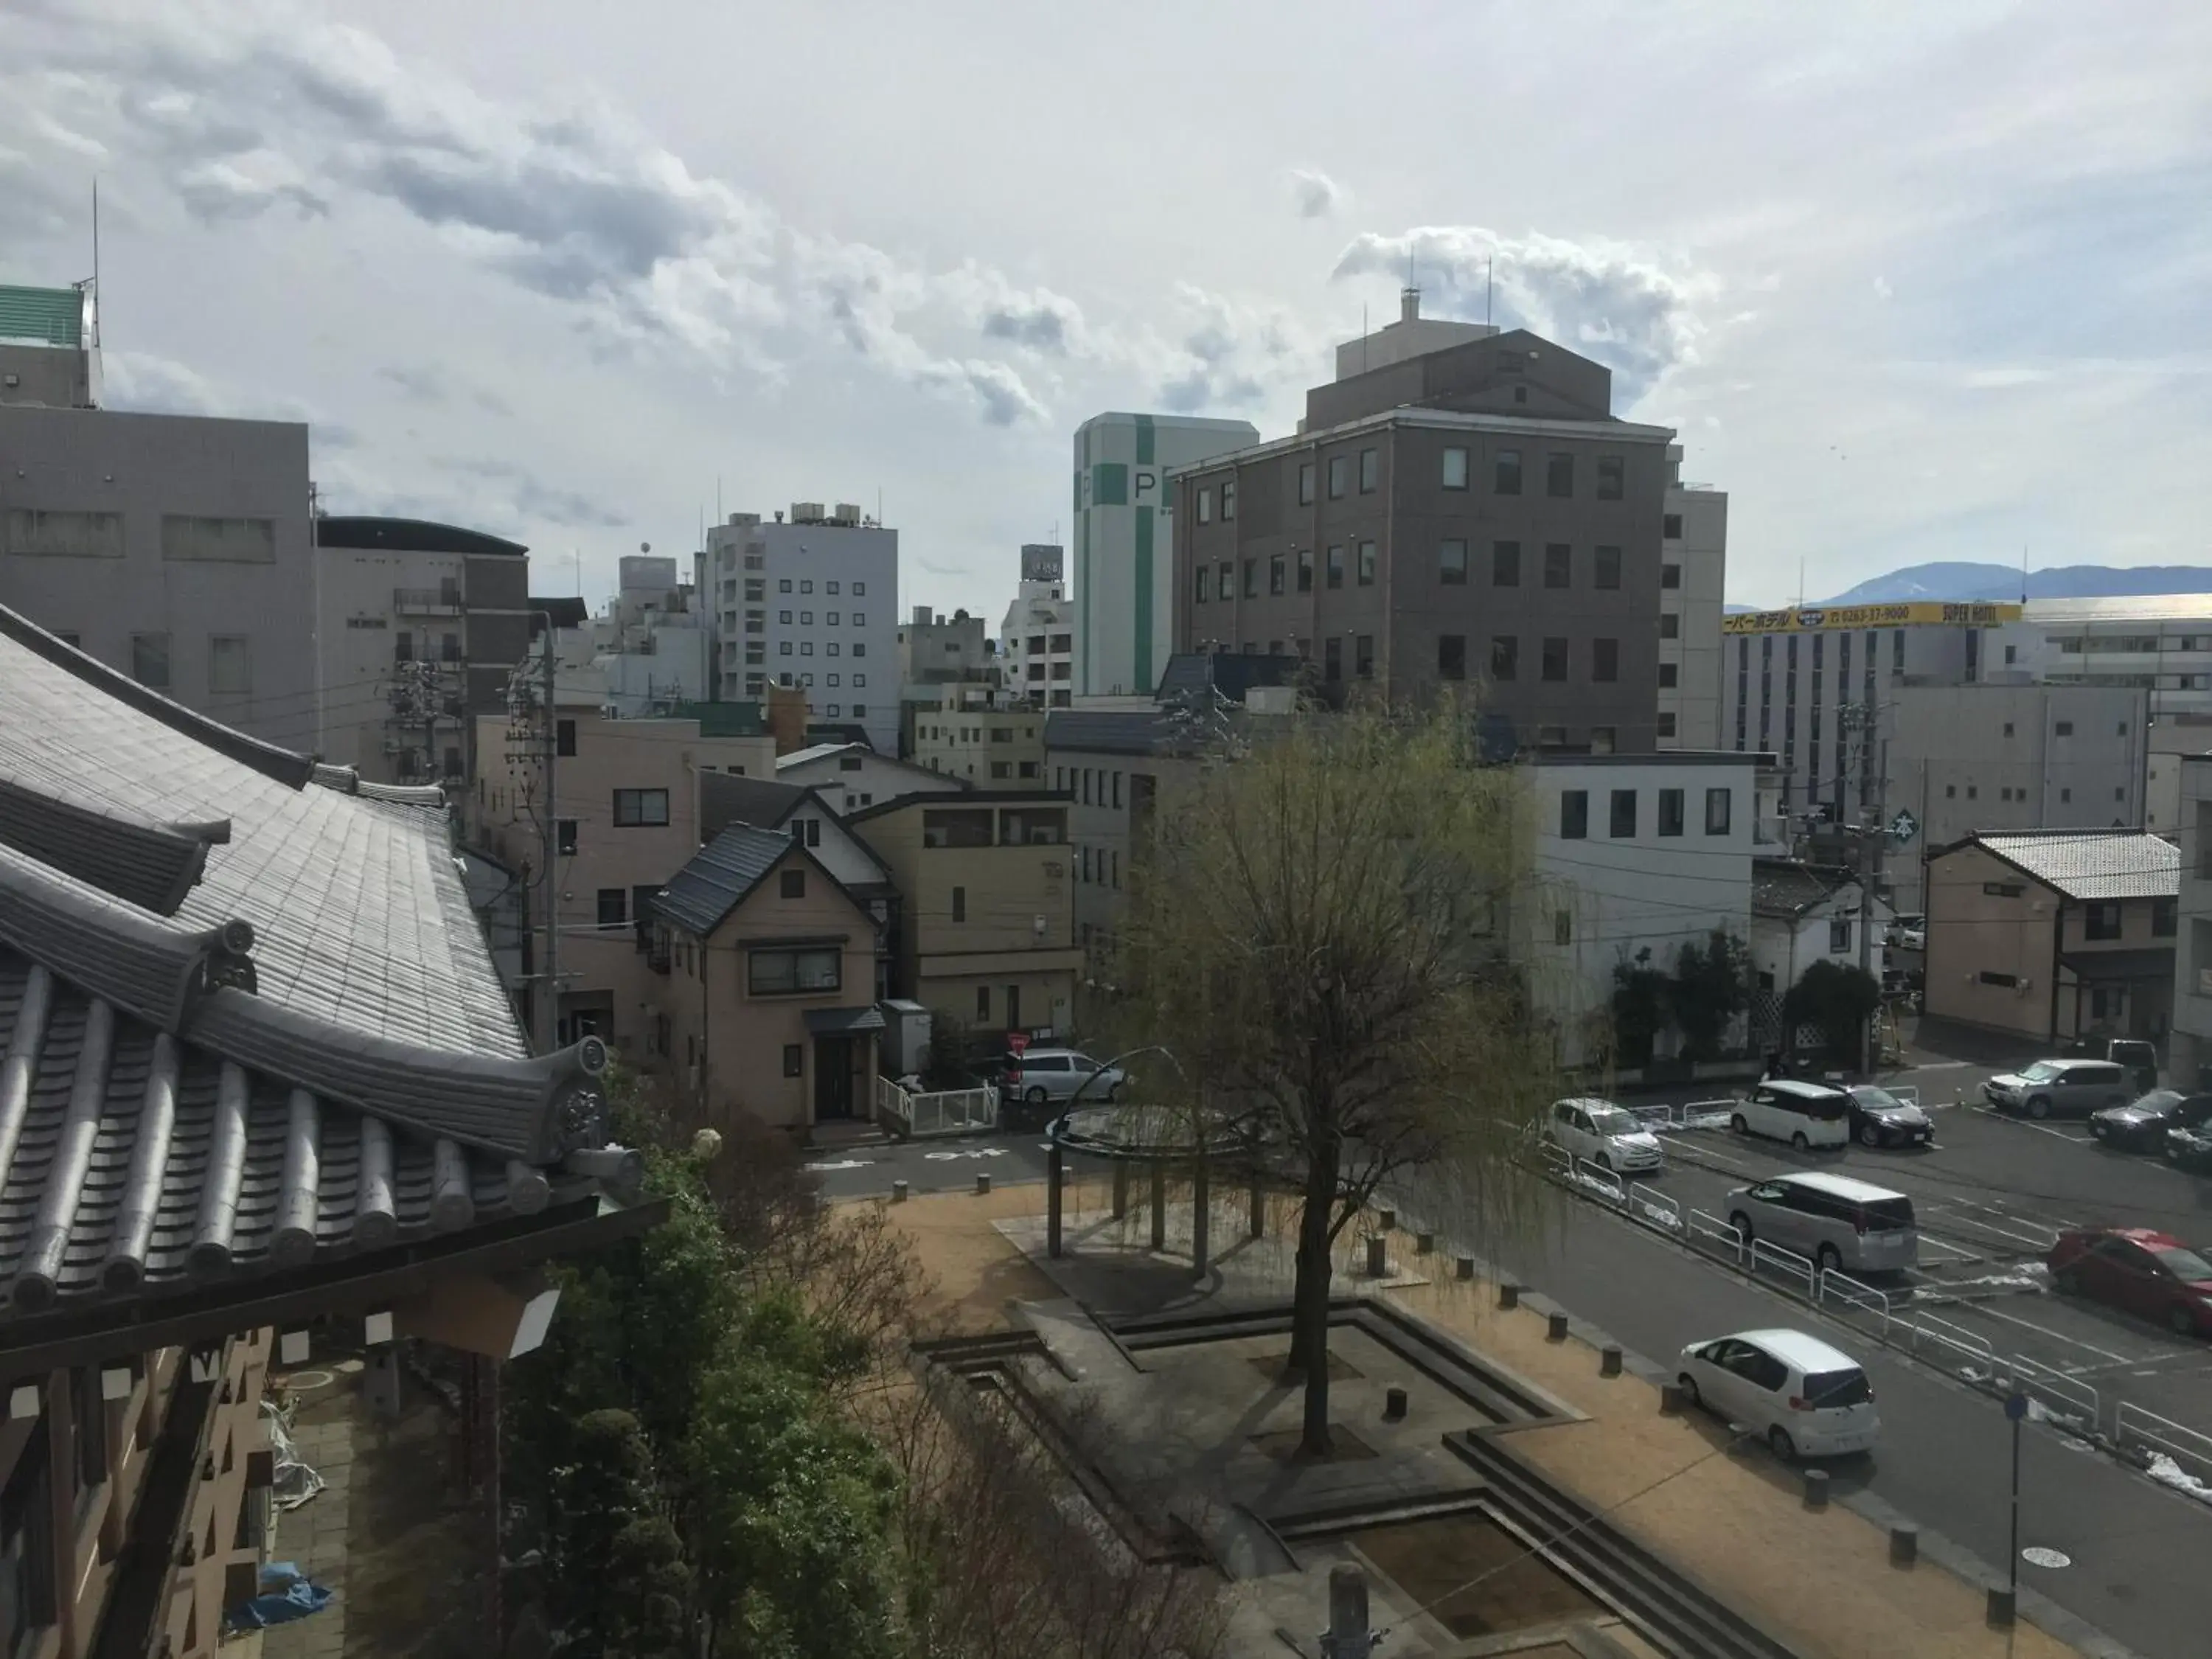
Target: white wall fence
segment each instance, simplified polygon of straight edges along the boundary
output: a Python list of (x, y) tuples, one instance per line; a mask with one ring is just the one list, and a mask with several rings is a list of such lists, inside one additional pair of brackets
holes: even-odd
[(987, 1087), (933, 1092), (909, 1092), (890, 1079), (879, 1076), (874, 1079), (874, 1109), (878, 1123), (901, 1136), (917, 1138), (967, 1133), (996, 1127), (1000, 1098), (996, 1089)]

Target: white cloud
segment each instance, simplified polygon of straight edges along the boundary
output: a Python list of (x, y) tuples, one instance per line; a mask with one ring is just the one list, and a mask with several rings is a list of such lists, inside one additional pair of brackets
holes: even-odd
[(1884, 301), (1889, 301), (1894, 297), (1894, 289), (1885, 276), (1878, 274), (1872, 278), (1872, 288), (1877, 298)]
[(1327, 174), (1316, 169), (1298, 167), (1289, 170), (1287, 179), (1291, 201), (1298, 216), (1304, 219), (1328, 218), (1334, 216), (1346, 204), (1346, 192)]
[(1425, 313), (1480, 320), (1490, 312), (1501, 326), (1523, 326), (1606, 364), (1614, 372), (1616, 405), (1631, 406), (1671, 370), (1695, 360), (1698, 339), (1707, 328), (1698, 307), (1720, 292), (1718, 277), (1626, 244), (1601, 240), (1578, 241), (1533, 232), (1516, 239), (1474, 226), (1422, 227), (1395, 235), (1370, 233), (1356, 238), (1338, 261), (1335, 276), (1387, 276), (1419, 286)]

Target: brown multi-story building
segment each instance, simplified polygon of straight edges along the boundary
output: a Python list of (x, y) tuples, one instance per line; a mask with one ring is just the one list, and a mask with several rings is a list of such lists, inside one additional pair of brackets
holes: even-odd
[(1395, 698), (1422, 699), (1445, 685), (1467, 684), (1530, 746), (1631, 752), (1652, 750), (1658, 740), (1662, 527), (1673, 431), (1614, 418), (1607, 368), (1533, 334), (1462, 325), (1459, 343), (1399, 356), (1389, 337), (1430, 328), (1409, 295), (1405, 318), (1375, 337), (1382, 366), (1358, 372), (1359, 356), (1340, 352), (1340, 378), (1310, 391), (1298, 434), (1196, 465), (1176, 477), (1176, 635), (1180, 651), (1292, 652), (1313, 662), (1316, 684), (1334, 699), (1365, 683)]

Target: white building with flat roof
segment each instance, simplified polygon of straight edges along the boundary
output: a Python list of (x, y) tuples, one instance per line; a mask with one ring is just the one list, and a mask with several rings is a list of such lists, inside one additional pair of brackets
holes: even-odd
[(1073, 438), (1074, 575), (1067, 591), (1081, 625), (1076, 630), (1072, 684), (1080, 695), (1146, 695), (1152, 691), (1173, 648), (1174, 568), (1169, 477), (1173, 470), (1258, 443), (1260, 433), (1248, 422), (1193, 416), (1110, 412), (1094, 416), (1079, 426)]
[(2046, 684), (2139, 689), (2149, 693), (2151, 719), (2187, 714), (2212, 714), (2212, 592), (2102, 598), (2033, 599), (2027, 602), (2018, 620), (1996, 631), (1990, 641), (1992, 665), (2016, 668)]
[(709, 591), (722, 701), (764, 699), (771, 684), (804, 690), (809, 721), (858, 725), (879, 751), (896, 754), (900, 714), (897, 533), (863, 515), (857, 506), (801, 502), (767, 524), (756, 514), (738, 514), (708, 529), (703, 580)]
[(1681, 481), (1682, 446), (1668, 447), (1669, 479), (1664, 498), (1662, 545), (1657, 746), (1662, 749), (1710, 750), (1722, 748), (1723, 617), (1724, 609), (1728, 494), (1708, 484)]

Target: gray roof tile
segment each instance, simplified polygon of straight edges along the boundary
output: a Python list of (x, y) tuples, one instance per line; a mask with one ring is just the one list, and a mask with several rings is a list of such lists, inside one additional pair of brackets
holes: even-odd
[(2179, 897), (2180, 852), (2173, 843), (2142, 830), (2085, 830), (1980, 834), (1974, 840), (2067, 896), (2085, 901), (2136, 897)]
[(728, 917), (794, 844), (789, 835), (737, 823), (727, 827), (690, 860), (653, 899), (655, 914), (700, 937), (708, 936)]

